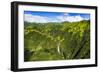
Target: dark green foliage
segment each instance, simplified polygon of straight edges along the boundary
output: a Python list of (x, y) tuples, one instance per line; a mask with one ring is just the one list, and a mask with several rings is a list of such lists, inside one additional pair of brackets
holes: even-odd
[(63, 60), (67, 59), (65, 60), (76, 59), (86, 59), (90, 58), (90, 21), (81, 21), (79, 22), (70, 22), (54, 23), (31, 23), (25, 22), (24, 29), (24, 48), (25, 46), (24, 51), (24, 61), (41, 61), (58, 60)]

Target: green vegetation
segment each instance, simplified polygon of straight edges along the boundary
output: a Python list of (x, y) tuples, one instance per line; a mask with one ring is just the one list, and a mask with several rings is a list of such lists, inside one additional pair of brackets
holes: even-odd
[(85, 21), (75, 22), (69, 22), (53, 23), (33, 23), (23, 22), (25, 23), (24, 26), (24, 61), (41, 61), (58, 60), (62, 60), (79, 59), (85, 59), (90, 58), (90, 21), (83, 20)]

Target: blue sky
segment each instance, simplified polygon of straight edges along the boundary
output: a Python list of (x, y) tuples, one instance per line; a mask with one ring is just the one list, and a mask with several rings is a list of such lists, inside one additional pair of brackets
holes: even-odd
[(90, 20), (90, 14), (82, 13), (74, 13), (60, 12), (44, 12), (30, 11), (24, 11), (24, 21), (31, 22), (43, 23), (52, 22), (65, 22), (63, 21), (75, 22), (85, 20)]

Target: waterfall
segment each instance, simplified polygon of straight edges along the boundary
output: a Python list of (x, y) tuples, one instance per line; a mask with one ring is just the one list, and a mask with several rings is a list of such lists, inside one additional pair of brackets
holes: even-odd
[(60, 42), (58, 42), (57, 46), (57, 50), (59, 54), (61, 53), (60, 50)]

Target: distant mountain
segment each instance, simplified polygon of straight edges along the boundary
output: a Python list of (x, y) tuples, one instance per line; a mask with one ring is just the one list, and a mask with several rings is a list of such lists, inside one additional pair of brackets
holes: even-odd
[(30, 24), (30, 22), (26, 22), (25, 20), (24, 25), (29, 24), (27, 25), (34, 24), (56, 24), (67, 23), (71, 23), (84, 22), (90, 22), (90, 20), (81, 20), (83, 21), (71, 22), (66, 21), (62, 22), (54, 22), (42, 23), (31, 22)]

